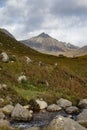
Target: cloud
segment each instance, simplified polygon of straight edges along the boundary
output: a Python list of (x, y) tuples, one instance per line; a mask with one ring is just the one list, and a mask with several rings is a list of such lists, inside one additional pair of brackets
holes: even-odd
[(7, 29), (18, 39), (26, 39), (35, 35), (37, 35), (43, 31), (50, 34), (50, 35), (59, 40), (67, 42), (70, 42), (74, 44), (79, 45), (81, 46), (86, 44), (87, 45), (86, 41), (87, 41), (86, 35), (87, 31), (87, 0), (42, 0), (44, 1), (38, 0), (0, 0), (0, 26)]

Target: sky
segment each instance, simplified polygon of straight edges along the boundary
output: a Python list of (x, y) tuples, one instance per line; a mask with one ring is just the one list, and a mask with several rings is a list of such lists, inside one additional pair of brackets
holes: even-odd
[(14, 35), (16, 39), (21, 40), (28, 39), (34, 36), (38, 35), (43, 32), (44, 32), (57, 39), (60, 41), (65, 41), (63, 42), (71, 43), (78, 46), (82, 46), (87, 45), (87, 0), (0, 0), (0, 28), (4, 28), (6, 29)]

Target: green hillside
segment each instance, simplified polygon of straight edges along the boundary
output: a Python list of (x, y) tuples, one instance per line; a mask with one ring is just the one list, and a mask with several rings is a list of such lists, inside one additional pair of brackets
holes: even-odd
[[(9, 102), (6, 98), (6, 96), (10, 97), (11, 98), (13, 103), (20, 102), (25, 105), (27, 100), (28, 101), (33, 98), (40, 97), (44, 98), (44, 99), (50, 103), (55, 102), (57, 98), (63, 97), (71, 100), (75, 103), (81, 98), (87, 98), (87, 56), (80, 57), (74, 58), (59, 57), (48, 55), (42, 54), (28, 47), (17, 41), (13, 38), (10, 37), (1, 31), (0, 32), (0, 44), (0, 53), (3, 51), (7, 53), (11, 60), (7, 63), (2, 63), (4, 62), (0, 61), (0, 84), (7, 84), (8, 86), (7, 90), (1, 91), (0, 92), (0, 98), (4, 97), (5, 101), (5, 104)], [(28, 80), (27, 81), (22, 83), (18, 83), (17, 79), (23, 72), (26, 76)], [(29, 58), (33, 61), (28, 64), (26, 62), (25, 56), (29, 57)], [(14, 62), (10, 62), (13, 60), (13, 55), (15, 55), (15, 59)]]

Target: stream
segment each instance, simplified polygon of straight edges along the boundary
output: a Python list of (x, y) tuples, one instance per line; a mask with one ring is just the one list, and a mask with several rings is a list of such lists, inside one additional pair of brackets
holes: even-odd
[[(54, 117), (58, 115), (65, 116), (63, 117), (68, 117), (69, 116), (66, 112), (62, 110), (63, 111), (57, 112), (45, 112), (41, 113), (43, 112), (38, 113), (34, 113), (33, 115), (33, 119), (31, 121), (27, 122), (19, 122), (15, 121), (11, 122), (12, 127), (16, 127), (14, 128), (18, 127), (19, 129), (20, 130), (24, 130), (22, 129), (33, 127), (33, 126), (37, 127), (41, 127), (45, 126), (49, 124), (51, 120), (53, 120)], [(72, 117), (75, 121), (76, 116), (77, 115), (72, 115)]]

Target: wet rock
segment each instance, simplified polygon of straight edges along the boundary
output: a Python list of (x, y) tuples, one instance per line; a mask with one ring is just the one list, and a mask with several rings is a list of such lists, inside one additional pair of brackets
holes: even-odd
[(40, 130), (40, 128), (38, 127), (33, 127), (24, 129), (25, 130)]
[(78, 106), (82, 108), (87, 108), (87, 99), (83, 99), (79, 102)]
[(87, 126), (87, 109), (85, 109), (77, 116), (77, 120), (80, 124), (85, 125)]
[(55, 104), (51, 104), (53, 105), (49, 105), (47, 108), (47, 111), (51, 112), (60, 111), (62, 108), (59, 106)]
[(39, 106), (40, 110), (43, 109), (47, 108), (48, 105), (46, 101), (45, 103), (45, 101), (41, 99), (42, 100), (38, 99), (37, 98), (36, 102)]
[(72, 106), (72, 102), (66, 99), (61, 98), (57, 101), (57, 105), (65, 109), (67, 107), (68, 107)]
[(11, 115), (12, 119), (15, 120), (22, 121), (26, 121), (31, 120), (32, 116), (32, 115), (29, 111), (19, 104), (17, 104), (14, 109)]
[(72, 106), (67, 108), (66, 109), (65, 111), (69, 114), (75, 114), (73, 113), (77, 114), (79, 111), (79, 110), (76, 106)]
[(2, 108), (3, 113), (9, 115), (11, 114), (14, 108), (14, 106), (10, 105), (6, 105), (6, 106)]
[(87, 129), (78, 124), (77, 122), (69, 118), (66, 118), (61, 116), (57, 116), (57, 117), (53, 119), (46, 129), (49, 130), (87, 130)]

